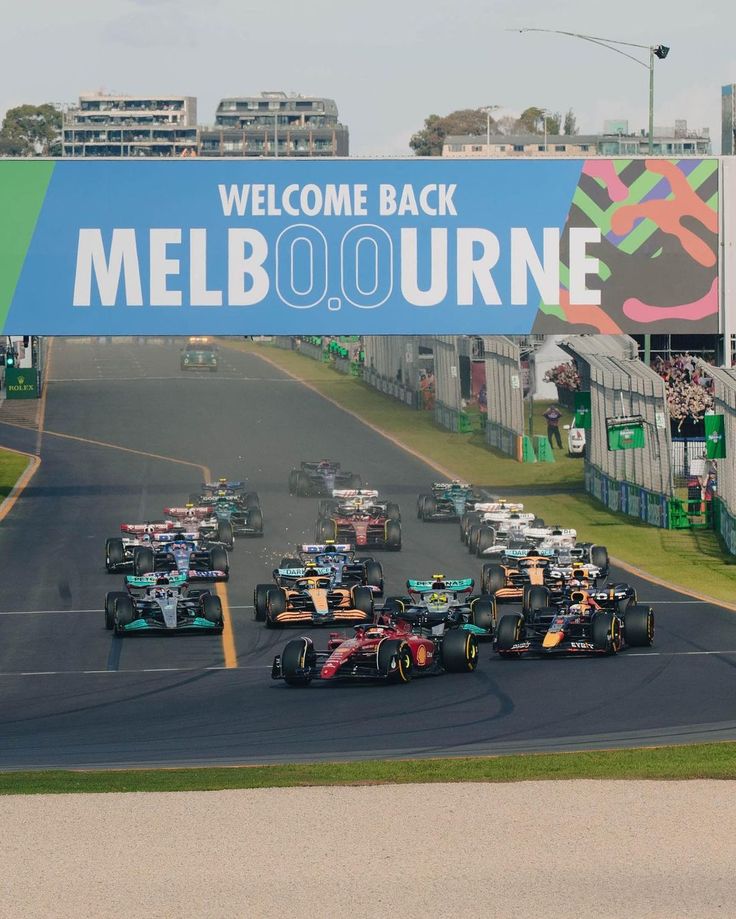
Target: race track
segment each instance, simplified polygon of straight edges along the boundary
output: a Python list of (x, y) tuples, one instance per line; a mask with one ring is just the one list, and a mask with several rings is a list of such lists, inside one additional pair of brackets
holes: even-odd
[[(292, 544), (312, 539), (317, 500), (290, 497), (287, 488), (288, 471), (301, 459), (334, 458), (402, 505), (404, 549), (381, 557), (387, 577), (387, 593), (403, 593), (406, 577), (479, 575), (480, 563), (459, 543), (456, 526), (424, 524), (415, 517), (416, 496), (437, 476), (430, 468), (256, 356), (223, 349), (219, 374), (182, 374), (176, 344), (91, 344), (58, 340), (53, 347), (40, 469), (0, 528), (0, 769), (268, 762), (371, 757), (534, 751), (735, 738), (736, 614), (622, 574), (656, 610), (657, 634), (654, 648), (627, 651), (614, 658), (510, 661), (497, 659), (485, 643), (477, 673), (418, 679), (407, 685), (325, 685), (297, 691), (270, 680), (270, 661), (288, 637), (252, 621), (252, 588), (256, 582), (269, 581), (273, 567)], [(248, 478), (260, 495), (267, 535), (261, 540), (239, 539), (231, 556), (232, 577), (227, 587), (236, 667), (227, 667), (226, 641), (212, 635), (119, 637), (103, 629), (103, 594), (121, 579), (105, 573), (103, 545), (122, 522), (160, 517), (163, 505), (183, 502), (203, 478), (199, 466), (232, 478)], [(0, 444), (33, 452), (37, 433), (0, 423)], [(493, 489), (493, 459), (490, 455), (485, 486)], [(544, 515), (543, 497), (534, 506)]]

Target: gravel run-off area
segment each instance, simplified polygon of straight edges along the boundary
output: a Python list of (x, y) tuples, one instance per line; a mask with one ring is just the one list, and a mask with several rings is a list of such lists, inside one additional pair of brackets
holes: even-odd
[(0, 917), (259, 917), (443, 917), (547, 917), (586, 917), (686, 919), (736, 916), (736, 784), (728, 782), (581, 781), (300, 788), (181, 793), (8, 796), (0, 798)]

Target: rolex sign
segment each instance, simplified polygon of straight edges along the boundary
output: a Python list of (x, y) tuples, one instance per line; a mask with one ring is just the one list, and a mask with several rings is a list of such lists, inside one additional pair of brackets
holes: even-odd
[(6, 399), (35, 399), (39, 397), (38, 372), (36, 368), (6, 368), (5, 375)]

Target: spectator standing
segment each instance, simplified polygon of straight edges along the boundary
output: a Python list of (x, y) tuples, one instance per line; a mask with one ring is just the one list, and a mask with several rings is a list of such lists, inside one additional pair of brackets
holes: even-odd
[(547, 434), (550, 447), (554, 449), (553, 439), (555, 440), (559, 449), (562, 449), (561, 435), (559, 429), (559, 423), (562, 415), (556, 405), (552, 403), (543, 415), (547, 422)]

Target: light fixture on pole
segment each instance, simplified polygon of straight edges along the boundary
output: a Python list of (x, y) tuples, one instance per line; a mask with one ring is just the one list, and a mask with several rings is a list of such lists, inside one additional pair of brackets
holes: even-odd
[(490, 130), (491, 112), (495, 111), (503, 107), (500, 105), (491, 105), (478, 108), (480, 112), (485, 112), (487, 121), (486, 128), (486, 155), (490, 155)]
[[(648, 141), (649, 155), (654, 153), (654, 66), (655, 59), (664, 60), (668, 55), (671, 48), (662, 44), (650, 45), (619, 41), (590, 35), (554, 29), (532, 28), (522, 28), (520, 29), (509, 29), (505, 31), (532, 32), (543, 32), (563, 35), (583, 40), (611, 50), (635, 62), (649, 71)], [(622, 47), (644, 49), (649, 52), (649, 59), (648, 63), (622, 49)]]

